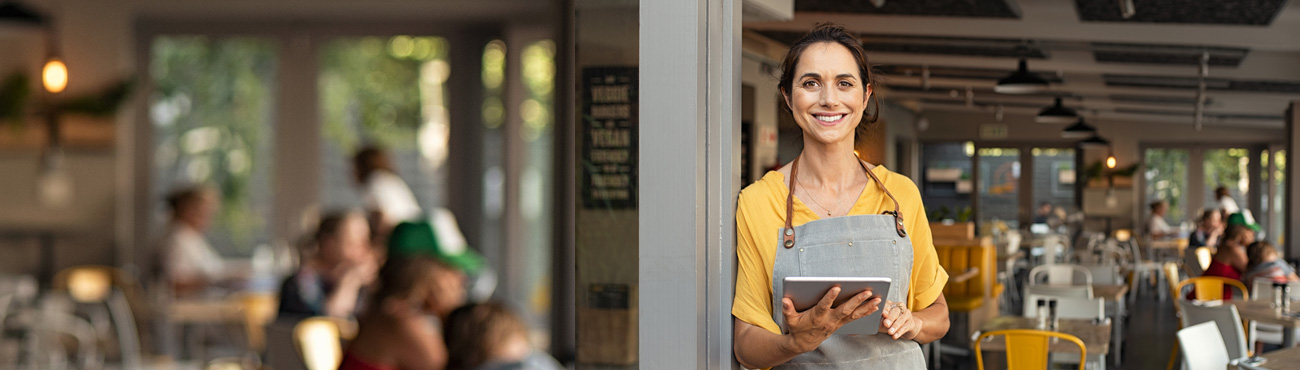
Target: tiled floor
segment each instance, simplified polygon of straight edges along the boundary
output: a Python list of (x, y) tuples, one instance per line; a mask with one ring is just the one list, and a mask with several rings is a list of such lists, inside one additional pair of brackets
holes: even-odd
[[(1172, 302), (1168, 300), (1160, 301), (1152, 294), (1144, 294), (1132, 302), (1124, 338), (1122, 357), (1119, 365), (1115, 365), (1113, 358), (1108, 358), (1106, 369), (1128, 370), (1133, 369), (1165, 369), (1175, 342), (1175, 334), (1178, 329), (1178, 321), (1173, 311)], [(944, 369), (954, 369), (959, 370), (976, 369), (974, 357), (967, 358), (952, 356), (945, 356), (941, 362)], [(1003, 362), (986, 352), (986, 365)]]

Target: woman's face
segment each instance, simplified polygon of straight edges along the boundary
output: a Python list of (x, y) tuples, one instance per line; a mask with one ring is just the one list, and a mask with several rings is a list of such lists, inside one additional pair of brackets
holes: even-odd
[(786, 97), (794, 118), (803, 131), (805, 139), (827, 144), (854, 140), (853, 133), (861, 120), (872, 90), (862, 79), (858, 65), (848, 49), (836, 43), (823, 42), (810, 45), (804, 50), (796, 66), (791, 88)]
[(371, 256), (370, 252), (369, 225), (363, 217), (358, 215), (347, 217), (342, 223), (334, 234), (321, 242), (321, 259), (330, 264), (347, 263), (358, 263)]

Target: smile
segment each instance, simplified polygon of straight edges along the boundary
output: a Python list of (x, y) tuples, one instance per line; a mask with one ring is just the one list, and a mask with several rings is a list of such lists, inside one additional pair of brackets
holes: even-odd
[(815, 116), (819, 121), (827, 123), (837, 122), (845, 116), (843, 113), (838, 115), (817, 115)]

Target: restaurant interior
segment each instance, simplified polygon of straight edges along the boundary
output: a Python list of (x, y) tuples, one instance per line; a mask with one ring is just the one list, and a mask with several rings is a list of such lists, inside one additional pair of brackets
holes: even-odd
[[(838, 23), (860, 40), (872, 67), (879, 118), (854, 145), (859, 158), (910, 178), (920, 192), (938, 260), (945, 273), (950, 327), (943, 339), (921, 345), (929, 368), (1300, 369), (1299, 243), (1287, 237), (1300, 222), (1300, 186), (1288, 182), (1300, 115), (1300, 2), (1282, 0), (710, 0), (686, 5), (634, 0), (276, 0), (0, 0), (0, 369), (359, 369), (369, 359), (393, 368), (517, 369), (743, 368), (731, 355), (736, 193), (801, 154), (801, 130), (776, 87), (786, 50), (818, 22)], [(660, 103), (694, 91), (653, 80), (683, 63), (696, 64), (703, 107), (726, 107), (681, 124), (697, 133), (666, 132)], [(682, 188), (654, 189), (679, 174), (664, 154), (700, 154)], [(692, 230), (685, 250), (656, 246), (652, 241), (675, 230)], [(652, 32), (674, 26), (702, 36), (695, 44)], [(664, 312), (665, 297), (682, 298), (684, 311)], [(698, 356), (661, 354), (696, 344)], [(693, 12), (697, 20), (668, 17), (664, 10)], [(665, 209), (697, 212), (686, 218), (663, 217)]]

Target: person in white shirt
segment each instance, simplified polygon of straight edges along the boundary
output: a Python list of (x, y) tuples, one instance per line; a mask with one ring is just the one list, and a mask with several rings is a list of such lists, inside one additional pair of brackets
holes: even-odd
[(1151, 214), (1147, 224), (1147, 229), (1152, 239), (1160, 239), (1169, 237), (1174, 235), (1177, 231), (1174, 227), (1170, 226), (1166, 221), (1164, 217), (1168, 209), (1168, 204), (1163, 201), (1155, 201), (1150, 204)]
[(374, 231), (385, 233), (395, 225), (400, 222), (419, 218), (423, 212), (413, 193), (409, 187), (397, 174), (388, 155), (380, 148), (368, 146), (354, 154), (354, 175), (361, 188), (365, 210), (377, 219), (374, 226), (379, 226)]
[(1229, 193), (1227, 188), (1223, 186), (1220, 186), (1215, 189), (1215, 198), (1218, 203), (1218, 208), (1223, 211), (1223, 216), (1231, 215), (1231, 214), (1240, 212), (1240, 208), (1238, 205)]
[(162, 276), (176, 295), (184, 295), (200, 291), (212, 283), (222, 280), (225, 274), (225, 269), (222, 257), (209, 245), (203, 233), (209, 226), (217, 207), (218, 195), (215, 189), (204, 186), (195, 186), (177, 190), (167, 197), (167, 202), (171, 211), (171, 218), (167, 230), (160, 243), (161, 267)]

